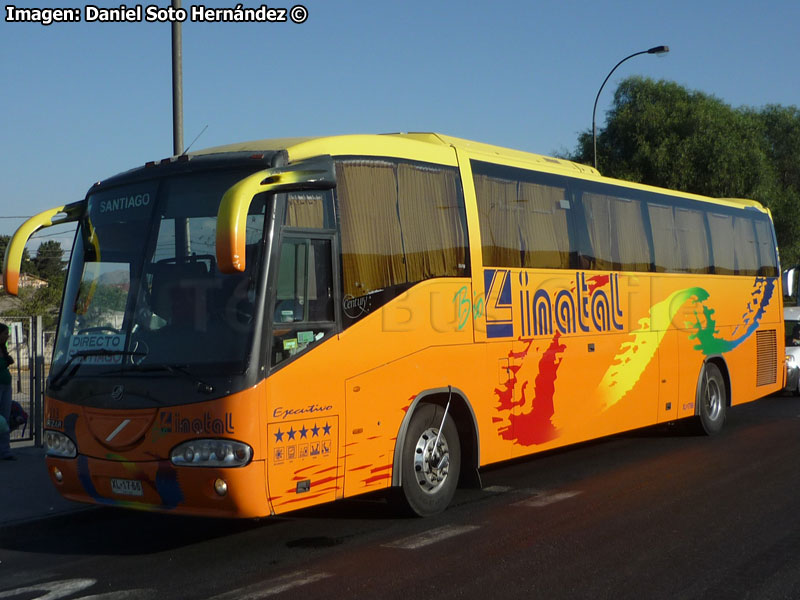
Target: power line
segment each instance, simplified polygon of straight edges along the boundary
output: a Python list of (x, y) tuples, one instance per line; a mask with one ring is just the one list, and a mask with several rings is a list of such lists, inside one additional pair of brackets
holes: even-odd
[(57, 237), (71, 238), (74, 236), (74, 232), (70, 231), (66, 231), (61, 233), (52, 233), (41, 235), (35, 233), (28, 239), (32, 240)]

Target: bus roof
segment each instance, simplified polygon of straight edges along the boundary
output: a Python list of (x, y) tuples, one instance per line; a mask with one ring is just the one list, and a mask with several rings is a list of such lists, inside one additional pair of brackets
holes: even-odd
[(599, 172), (588, 166), (562, 159), (490, 145), (436, 133), (412, 132), (403, 133), (348, 135), (257, 140), (204, 149), (190, 154), (199, 155), (234, 152), (252, 152), (286, 150), (291, 161), (300, 160), (324, 154), (337, 155), (361, 155), (406, 157), (455, 165), (455, 160), (451, 148), (460, 148), (471, 152), (527, 164), (550, 171), (558, 171), (599, 176)]
[(752, 209), (768, 213), (761, 203), (753, 200), (730, 198), (714, 198), (690, 193), (664, 189), (634, 182), (603, 177), (597, 170), (589, 166), (563, 159), (491, 145), (432, 132), (410, 132), (404, 133), (340, 135), (333, 136), (264, 139), (209, 148), (190, 153), (190, 156), (208, 156), (216, 154), (256, 152), (285, 152), (291, 162), (322, 155), (394, 157), (457, 166), (457, 161), (453, 148), (467, 151), (472, 157), (514, 166), (602, 181), (621, 186), (672, 194), (742, 209)]

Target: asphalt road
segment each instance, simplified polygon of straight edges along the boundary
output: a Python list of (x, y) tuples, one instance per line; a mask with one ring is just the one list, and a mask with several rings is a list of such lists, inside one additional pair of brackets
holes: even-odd
[(184, 518), (101, 508), (4, 528), (0, 532), (0, 599), (31, 600), (35, 598), (149, 599), (362, 598), (713, 598), (800, 598), (800, 398), (777, 395), (730, 411), (724, 431), (714, 438), (691, 435), (675, 427), (662, 427), (609, 438), (483, 472), (484, 490), (460, 490), (448, 512), (431, 519), (398, 518), (383, 498), (347, 501), (271, 520), (238, 522)]

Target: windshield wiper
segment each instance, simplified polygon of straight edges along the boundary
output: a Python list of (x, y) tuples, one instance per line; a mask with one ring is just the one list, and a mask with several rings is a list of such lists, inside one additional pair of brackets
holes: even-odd
[(189, 371), (186, 367), (181, 365), (159, 364), (150, 364), (152, 365), (140, 366), (136, 365), (133, 369), (140, 372), (155, 371), (166, 371), (173, 374), (179, 374), (189, 379), (197, 385), (197, 390), (204, 393), (211, 393), (215, 390), (214, 386), (198, 378)]
[(145, 356), (146, 353), (139, 352), (119, 351), (104, 349), (86, 350), (78, 351), (71, 355), (65, 364), (61, 367), (57, 373), (50, 378), (49, 388), (54, 389), (58, 389), (70, 378), (74, 375), (83, 363), (82, 361), (77, 363), (69, 373), (65, 373), (75, 359), (79, 357), (98, 356)]

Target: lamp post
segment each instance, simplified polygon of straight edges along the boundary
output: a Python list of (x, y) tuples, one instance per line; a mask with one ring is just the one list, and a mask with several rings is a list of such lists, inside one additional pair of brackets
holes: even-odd
[(593, 147), (594, 163), (594, 168), (597, 169), (596, 133), (596, 120), (595, 122), (596, 109), (599, 98), (603, 88), (606, 83), (615, 70), (624, 62), (636, 56), (644, 54), (664, 54), (669, 52), (669, 47), (664, 45), (653, 47), (647, 50), (634, 53), (620, 60), (611, 70), (606, 77), (601, 85), (594, 102), (592, 121)]
[[(182, 33), (181, 22), (176, 19), (171, 25), (172, 33), (172, 66), (173, 130), (173, 154), (178, 157), (183, 151), (183, 101), (182, 78)], [(181, 0), (172, 0), (172, 6), (175, 11), (181, 9)]]

